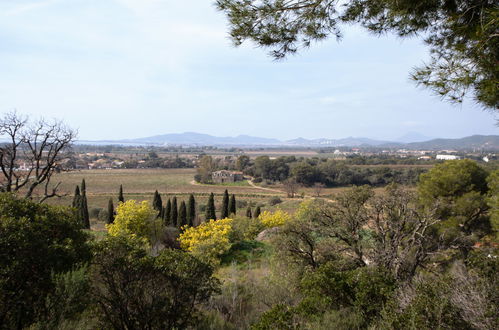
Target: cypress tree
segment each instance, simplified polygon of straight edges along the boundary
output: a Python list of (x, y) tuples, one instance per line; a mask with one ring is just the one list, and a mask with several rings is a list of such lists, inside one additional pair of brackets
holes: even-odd
[(236, 215), (236, 211), (237, 211), (235, 195), (233, 194), (232, 193), (229, 203), (229, 215)]
[(186, 205), (184, 201), (183, 200), (180, 204), (178, 215), (179, 219), (178, 220), (179, 224), (177, 225), (180, 227), (186, 226), (188, 224), (187, 219), (187, 210)]
[(85, 179), (83, 179), (81, 185), (81, 196), (79, 200), (80, 200), (80, 211), (82, 224), (84, 228), (89, 229), (90, 229), (89, 213), (88, 209), (88, 205), (86, 195), (86, 186)]
[(228, 217), (229, 215), (229, 195), (227, 189), (226, 189), (223, 196), (222, 206), (221, 213), (221, 219), (224, 219)]
[(169, 198), (167, 201), (163, 215), (164, 223), (166, 226), (170, 226), (171, 224), (171, 201)]
[(152, 204), (154, 209), (158, 211), (158, 217), (160, 217), (162, 212), (162, 200), (160, 195), (157, 190), (156, 190), (154, 194), (153, 200), (153, 204)]
[(79, 203), (79, 199), (81, 195), (80, 194), (80, 190), (78, 185), (76, 185), (74, 196), (72, 203), (72, 207), (74, 208), (78, 207)]
[(254, 214), (254, 218), (258, 218), (261, 213), (261, 211), (260, 206), (257, 206)]
[(193, 194), (190, 194), (188, 202), (187, 213), (188, 225), (192, 227), (193, 225), (194, 227), (194, 223), (196, 216), (196, 203)]
[(81, 198), (80, 199), (80, 207), (79, 205), (80, 211), (80, 218), (82, 222), (83, 227), (86, 229), (90, 229), (90, 224), (89, 217), (88, 206), (87, 201), (86, 194), (82, 194)]
[(82, 179), (81, 188), (81, 194), (84, 195), (86, 194), (86, 186), (85, 179)]
[(112, 224), (114, 221), (114, 207), (113, 202), (111, 197), (108, 202), (108, 206), (107, 211), (108, 211), (107, 222), (108, 224)]
[(251, 219), (252, 217), (251, 207), (248, 206), (247, 210), (246, 211), (246, 217)]
[(172, 200), (171, 211), (171, 215), (170, 222), (172, 226), (177, 227), (178, 225), (178, 215), (177, 198), (175, 197), (174, 196)]
[(205, 215), (206, 221), (212, 220), (216, 220), (216, 216), (214, 199), (214, 195), (212, 192), (209, 197), (206, 209), (206, 213)]
[(123, 189), (122, 185), (120, 185), (118, 199), (118, 201), (123, 203), (125, 201), (124, 198), (123, 193)]

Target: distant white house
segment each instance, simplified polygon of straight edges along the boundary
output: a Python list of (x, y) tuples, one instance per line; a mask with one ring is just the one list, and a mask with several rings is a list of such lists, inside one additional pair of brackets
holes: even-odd
[(461, 159), (461, 157), (456, 155), (437, 155), (436, 158), (438, 160), (454, 160)]
[(483, 158), (484, 163), (485, 162), (489, 162), (489, 158), (486, 156), (484, 157)]

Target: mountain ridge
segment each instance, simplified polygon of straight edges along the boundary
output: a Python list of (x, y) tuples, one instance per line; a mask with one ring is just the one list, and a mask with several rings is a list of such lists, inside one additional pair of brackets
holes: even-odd
[(489, 150), (499, 150), (499, 135), (474, 135), (456, 139), (449, 139), (441, 138), (424, 141), (407, 143), (396, 141), (390, 141), (373, 139), (362, 137), (350, 137), (339, 139), (329, 139), (325, 138), (315, 139), (307, 139), (300, 137), (292, 140), (282, 141), (277, 139), (258, 137), (248, 135), (244, 135), (219, 137), (207, 134), (192, 132), (165, 134), (133, 139), (88, 141), (78, 141), (78, 143), (97, 144), (117, 144), (162, 146), (171, 145), (219, 146), (251, 146), (294, 147), (364, 147), (397, 148), (422, 149), (437, 150), (454, 149), (456, 150), (480, 148)]

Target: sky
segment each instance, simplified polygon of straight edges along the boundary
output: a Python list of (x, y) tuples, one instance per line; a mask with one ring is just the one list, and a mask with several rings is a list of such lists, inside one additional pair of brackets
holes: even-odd
[(350, 136), (392, 140), (413, 131), (429, 137), (457, 138), (475, 134), (499, 134), (494, 116), (470, 102), (454, 107), (432, 95), (430, 91), (418, 88), (409, 78), (410, 70), (428, 59), (428, 51), (419, 38), (400, 39), (390, 36), (375, 37), (354, 26), (344, 26), (344, 38), (340, 41), (332, 39), (316, 44), (299, 54), (278, 62), (268, 56), (268, 51), (249, 43), (235, 48), (228, 37), (228, 25), (224, 14), (216, 10), (212, 0), (0, 0), (0, 114), (14, 110), (30, 116), (61, 119), (77, 130), (81, 140), (127, 139), (171, 133), (195, 132), (221, 136), (236, 136), (242, 134), (286, 140), (296, 138), (342, 138)]

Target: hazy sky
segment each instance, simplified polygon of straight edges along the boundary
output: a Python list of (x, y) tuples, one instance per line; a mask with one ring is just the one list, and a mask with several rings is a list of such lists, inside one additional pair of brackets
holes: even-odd
[(282, 62), (274, 62), (265, 51), (250, 44), (235, 49), (227, 36), (227, 23), (223, 14), (215, 10), (211, 0), (0, 0), (0, 113), (15, 109), (24, 114), (62, 119), (78, 130), (80, 139), (120, 139), (192, 131), (220, 136), (245, 134), (279, 139), (360, 136), (375, 138), (394, 139), (412, 130), (431, 137), (459, 137), (475, 134), (499, 134), (494, 117), (469, 103), (456, 107), (440, 101), (426, 90), (419, 89), (408, 79), (411, 68), (427, 60), (427, 50), (418, 39), (402, 40), (391, 37), (374, 37), (356, 28), (347, 27), (343, 41), (328, 40)]

